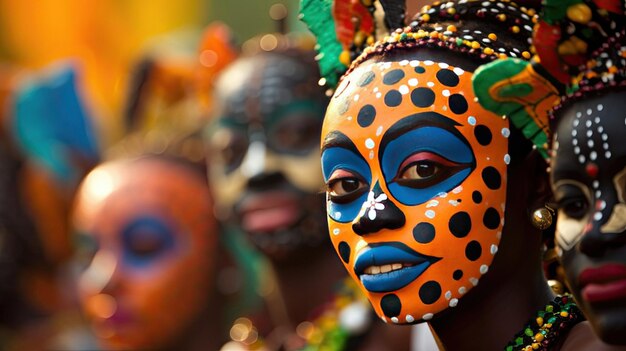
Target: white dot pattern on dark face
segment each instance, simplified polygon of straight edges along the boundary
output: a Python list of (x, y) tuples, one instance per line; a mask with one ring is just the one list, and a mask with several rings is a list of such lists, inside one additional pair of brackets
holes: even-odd
[[(585, 111), (585, 116), (582, 111), (576, 113), (575, 118), (572, 122), (572, 144), (574, 152), (578, 157), (579, 164), (583, 164), (589, 161), (596, 161), (600, 155), (604, 156), (607, 160), (611, 158), (610, 145), (608, 142), (608, 135), (601, 123), (602, 121), (600, 116), (594, 114), (593, 109), (589, 108)], [(592, 139), (594, 135), (594, 125), (596, 126), (595, 130), (599, 135), (603, 142), (602, 146), (603, 152), (599, 155), (597, 151), (592, 149), (596, 146), (596, 142)], [(601, 104), (598, 104), (595, 112), (599, 113), (603, 111), (605, 107)], [(590, 149), (586, 152), (583, 152), (582, 145)], [(586, 119), (583, 124), (583, 119)]]

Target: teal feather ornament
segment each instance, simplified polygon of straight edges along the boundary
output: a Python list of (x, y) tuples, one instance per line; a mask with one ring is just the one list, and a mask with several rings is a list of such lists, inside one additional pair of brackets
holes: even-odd
[(299, 19), (305, 23), (317, 39), (316, 49), (318, 53), (316, 57), (320, 68), (320, 73), (322, 77), (320, 84), (328, 87), (332, 89), (336, 87), (341, 76), (347, 69), (347, 65), (343, 64), (340, 59), (343, 49), (342, 45), (337, 38), (335, 21), (332, 14), (333, 0), (301, 0)]

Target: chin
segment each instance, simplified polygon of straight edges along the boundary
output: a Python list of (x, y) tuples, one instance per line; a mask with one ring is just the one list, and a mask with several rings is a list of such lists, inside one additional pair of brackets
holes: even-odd
[(607, 306), (605, 310), (585, 310), (590, 312), (585, 314), (586, 315), (594, 331), (599, 338), (606, 343), (616, 345), (626, 345), (626, 304), (621, 302), (620, 306)]

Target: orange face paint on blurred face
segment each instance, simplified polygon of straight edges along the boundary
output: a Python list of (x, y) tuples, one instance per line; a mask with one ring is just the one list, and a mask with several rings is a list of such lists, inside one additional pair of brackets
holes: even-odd
[(383, 320), (403, 324), (429, 320), (437, 313), (456, 305), (489, 269), (499, 244), (502, 230), (506, 197), (506, 178), (509, 126), (508, 121), (483, 109), (475, 102), (471, 82), (472, 73), (445, 63), (426, 60), (370, 61), (365, 62), (345, 77), (335, 93), (327, 112), (322, 134), (322, 165), (327, 188), (327, 206), (329, 227), (333, 244), (351, 276), (358, 282)]
[(95, 332), (105, 347), (136, 349), (151, 349), (167, 346), (178, 338), (206, 307), (212, 286), (217, 231), (207, 186), (202, 178), (183, 166), (156, 159), (146, 159), (137, 161), (115, 162), (96, 168), (85, 180), (79, 191), (73, 219), (76, 230), (81, 234), (80, 239), (91, 244), (92, 252), (87, 268), (80, 278), (80, 300)]

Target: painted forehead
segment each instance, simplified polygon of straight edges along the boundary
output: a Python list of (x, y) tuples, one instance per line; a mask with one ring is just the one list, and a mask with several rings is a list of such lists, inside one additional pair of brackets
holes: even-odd
[(246, 124), (255, 119), (261, 122), (277, 113), (295, 101), (308, 101), (323, 107), (328, 102), (317, 83), (319, 76), (313, 61), (309, 64), (306, 60), (301, 62), (295, 57), (269, 53), (243, 59), (234, 64), (221, 78), (217, 89), (222, 91), (218, 97), (222, 101), (220, 115), (221, 119), (242, 124)]
[[(567, 109), (562, 111), (564, 115), (558, 125), (556, 140), (553, 146), (558, 155), (571, 157), (557, 157), (555, 161), (555, 176), (559, 178), (561, 169), (579, 168), (584, 167), (592, 178), (597, 174), (597, 166), (620, 166), (615, 163), (616, 158), (625, 153), (626, 146), (621, 140), (626, 129), (626, 117), (624, 113), (626, 104), (623, 100), (626, 94), (623, 92), (586, 99), (575, 103)], [(573, 157), (576, 162), (569, 161)]]
[[(402, 117), (410, 116), (418, 112), (432, 111), (448, 118), (459, 124), (475, 126), (474, 131), (479, 142), (484, 145), (488, 144), (493, 136), (489, 128), (480, 125), (479, 120), (485, 116), (494, 117), (475, 103), (471, 83), (472, 73), (445, 63), (428, 60), (402, 60), (394, 62), (373, 62), (365, 63), (344, 78), (330, 104), (324, 128), (324, 135), (333, 130), (340, 130), (347, 134), (364, 132), (378, 137)], [(373, 148), (372, 141), (366, 140), (366, 148), (372, 151), (368, 153), (373, 158)], [(508, 136), (509, 130), (504, 128), (500, 131)]]

